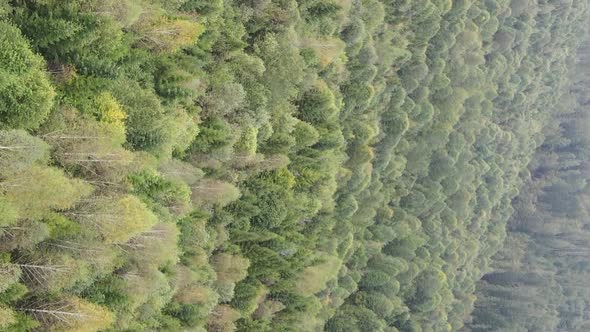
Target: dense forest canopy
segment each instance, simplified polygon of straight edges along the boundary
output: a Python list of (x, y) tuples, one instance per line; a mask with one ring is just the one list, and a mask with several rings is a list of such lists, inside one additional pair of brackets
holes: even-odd
[(590, 2), (583, 0), (0, 0), (0, 331), (124, 331), (269, 331), (389, 332), (400, 331), (590, 331), (589, 253), (590, 163), (590, 72), (590, 38), (587, 32)]
[(590, 329), (590, 320), (587, 314), (590, 298), (587, 287), (590, 260), (589, 187), (587, 181), (590, 169), (590, 142), (588, 134), (590, 85), (588, 80), (589, 40), (585, 39), (576, 54), (570, 60), (569, 87), (552, 119), (543, 130), (546, 138), (537, 149), (533, 159), (523, 173), (524, 184), (513, 204), (515, 211), (508, 224), (508, 236), (503, 247), (493, 258), (493, 269), (483, 277), (477, 289), (477, 300), (473, 317), (469, 325), (473, 331), (585, 331)]

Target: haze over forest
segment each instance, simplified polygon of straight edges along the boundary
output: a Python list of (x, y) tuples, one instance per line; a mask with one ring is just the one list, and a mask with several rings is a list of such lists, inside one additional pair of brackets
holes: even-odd
[(127, 332), (157, 331), (330, 332), (590, 332), (590, 1), (584, 0), (0, 0), (0, 331)]

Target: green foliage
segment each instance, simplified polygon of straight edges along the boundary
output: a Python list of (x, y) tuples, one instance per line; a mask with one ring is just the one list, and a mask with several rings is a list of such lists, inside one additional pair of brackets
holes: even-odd
[(305, 122), (301, 121), (296, 125), (292, 134), (295, 138), (297, 148), (298, 147), (307, 147), (312, 146), (318, 142), (319, 138), (319, 134), (317, 130), (311, 125)]
[(147, 231), (156, 224), (157, 220), (156, 216), (136, 197), (131, 195), (123, 195), (125, 196), (101, 197), (93, 197), (86, 203), (79, 205), (72, 213), (68, 214), (74, 219), (83, 225), (95, 228), (106, 243), (124, 243), (143, 232)]
[(115, 96), (120, 102), (127, 115), (125, 123), (127, 140), (130, 147), (136, 150), (145, 150), (154, 152), (158, 152), (170, 143), (172, 129), (168, 118), (164, 113), (160, 101), (154, 93), (147, 89), (143, 89), (135, 82), (121, 82), (114, 92)]
[[(582, 133), (573, 128), (584, 125), (588, 110), (581, 105), (580, 96), (588, 92), (588, 83), (576, 80), (574, 72), (580, 68), (576, 65), (570, 75), (570, 85), (576, 87), (572, 95), (576, 100), (568, 108), (554, 115), (551, 122), (544, 129), (545, 139), (537, 149), (523, 176), (524, 184), (513, 205), (515, 211), (508, 222), (508, 234), (503, 246), (494, 257), (493, 263), (496, 269), (483, 276), (476, 290), (477, 298), (469, 327), (476, 331), (490, 331), (494, 325), (509, 329), (546, 331), (560, 329), (584, 329), (589, 320), (574, 310), (573, 303), (586, 303), (587, 294), (581, 290), (588, 266), (586, 255), (588, 233), (586, 224), (587, 185), (580, 161), (587, 157), (588, 146)], [(576, 55), (577, 62), (588, 58), (583, 46)], [(516, 6), (523, 5), (517, 2)]]
[(8, 289), (19, 280), (21, 275), (21, 271), (19, 267), (8, 263), (2, 263), (2, 266), (0, 266), (0, 272), (2, 275), (2, 282), (0, 285), (0, 292), (4, 292)]
[(4, 307), (0, 307), (0, 328), (5, 329), (14, 324), (16, 321), (15, 313), (11, 310), (8, 308)]
[(175, 52), (184, 47), (194, 44), (196, 40), (203, 30), (202, 24), (185, 19), (173, 18), (163, 15), (157, 11), (144, 11), (136, 22), (131, 26), (131, 30), (137, 34), (137, 46), (146, 48), (152, 51), (160, 53), (160, 52), (167, 53)]
[(316, 86), (305, 92), (298, 103), (298, 113), (300, 119), (313, 125), (321, 125), (329, 121), (334, 117), (338, 110), (334, 104), (334, 96), (328, 88), (319, 82)]
[(39, 139), (31, 136), (22, 130), (13, 130), (9, 131), (0, 131), (0, 175), (5, 177), (14, 175), (30, 166), (36, 161), (46, 162), (48, 154), (48, 147), (46, 143)]
[(190, 208), (190, 191), (187, 185), (181, 182), (174, 182), (163, 178), (154, 173), (144, 171), (142, 173), (130, 176), (130, 181), (133, 186), (135, 194), (143, 198), (155, 211), (160, 207), (166, 208), (171, 213), (178, 215), (182, 215), (188, 212)]
[(209, 179), (200, 181), (191, 187), (192, 191), (192, 197), (193, 201), (197, 206), (204, 207), (212, 205), (225, 206), (236, 200), (240, 197), (240, 190), (230, 183)]
[(234, 283), (239, 281), (243, 279), (247, 276), (247, 269), (250, 264), (248, 260), (238, 256), (228, 255), (230, 254), (220, 253), (222, 254), (215, 255), (212, 259), (212, 263), (216, 271), (217, 275), (217, 281), (221, 283)]
[(302, 274), (296, 282), (296, 291), (302, 295), (309, 296), (322, 290), (326, 287), (327, 282), (335, 278), (342, 262), (337, 258), (332, 256), (329, 256), (322, 259), (326, 261), (316, 265), (307, 267), (302, 272)]
[(45, 72), (45, 61), (31, 50), (28, 42), (22, 35), (18, 28), (2, 20), (0, 24), (0, 75), (0, 127), (4, 129), (24, 129), (37, 128), (47, 116), (53, 105), (54, 91)]
[(2, 221), (0, 222), (0, 226), (3, 227), (9, 226), (15, 223), (15, 222), (18, 218), (18, 213), (15, 207), (10, 204), (6, 199), (5, 197), (1, 197), (0, 200), (0, 215), (2, 215)]
[(13, 314), (14, 319), (13, 317), (14, 323), (8, 326), (7, 330), (17, 332), (24, 332), (32, 330), (39, 327), (40, 323), (37, 321), (24, 314), (18, 312)]
[(247, 279), (243, 281), (238, 283), (234, 291), (234, 296), (231, 303), (233, 307), (237, 308), (241, 312), (244, 317), (252, 315), (258, 307), (260, 300), (265, 294), (265, 289), (263, 285), (259, 284), (253, 284)]
[(232, 139), (231, 130), (228, 123), (219, 118), (214, 118), (203, 121), (199, 134), (193, 142), (189, 150), (192, 153), (207, 153), (225, 146), (229, 145)]
[(583, 38), (590, 7), (585, 1), (308, 0), (256, 1), (157, 0), (0, 1), (0, 277), (0, 329), (12, 331), (402, 331), (526, 331), (588, 330), (584, 282), (588, 269), (586, 244), (588, 129), (587, 41), (573, 57)]
[(12, 9), (10, 5), (8, 0), (4, 0), (0, 1), (0, 18), (3, 17), (7, 16), (10, 12), (11, 14)]
[(243, 131), (239, 139), (234, 146), (234, 150), (238, 153), (243, 153), (249, 155), (253, 155), (256, 153), (257, 145), (257, 141), (258, 129), (255, 127), (247, 126)]
[[(19, 217), (39, 218), (48, 212), (52, 209), (64, 210), (73, 207), (79, 199), (89, 194), (91, 190), (89, 185), (79, 180), (68, 179), (60, 169), (37, 166), (32, 166), (26, 170), (3, 182), (5, 196), (8, 202), (16, 208)], [(50, 191), (49, 188), (59, 188), (59, 191)]]

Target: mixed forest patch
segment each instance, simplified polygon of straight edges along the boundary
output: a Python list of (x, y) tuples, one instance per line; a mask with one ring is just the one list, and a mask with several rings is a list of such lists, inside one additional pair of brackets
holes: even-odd
[(583, 331), (590, 327), (585, 314), (590, 293), (581, 290), (588, 270), (587, 183), (589, 153), (588, 122), (587, 27), (590, 3), (583, 0), (0, 0), (0, 331), (295, 331), (365, 332), (422, 331)]

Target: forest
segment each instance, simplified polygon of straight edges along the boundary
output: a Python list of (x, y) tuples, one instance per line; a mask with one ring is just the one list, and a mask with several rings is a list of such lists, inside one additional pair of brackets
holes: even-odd
[(590, 189), (587, 179), (589, 174), (590, 141), (588, 137), (590, 94), (589, 70), (587, 66), (590, 61), (590, 40), (585, 39), (568, 66), (573, 69), (569, 75), (570, 86), (552, 120), (544, 129), (545, 139), (537, 149), (532, 161), (524, 171), (522, 177), (525, 182), (520, 193), (513, 202), (515, 213), (509, 220), (507, 228), (508, 234), (503, 247), (493, 258), (493, 269), (485, 274), (477, 288), (477, 299), (471, 325), (473, 331), (590, 331), (590, 320), (586, 313), (590, 304), (590, 296), (586, 286), (590, 269), (590, 230), (589, 207)]
[(590, 81), (590, 1), (579, 0), (0, 0), (0, 331), (127, 332), (157, 331), (266, 332), (387, 332), (490, 331), (521, 332), (590, 331)]

